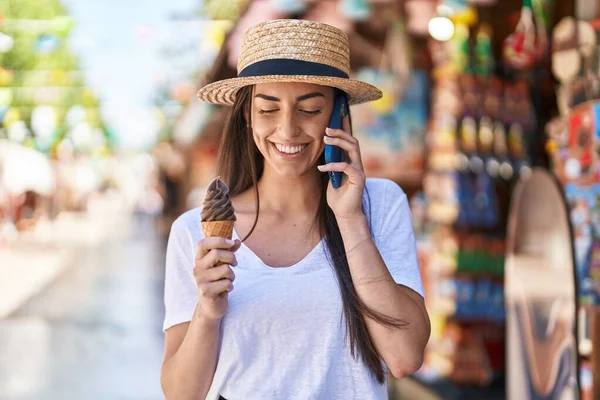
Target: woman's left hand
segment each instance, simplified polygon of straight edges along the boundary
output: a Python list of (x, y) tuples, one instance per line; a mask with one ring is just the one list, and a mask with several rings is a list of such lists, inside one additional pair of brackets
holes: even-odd
[(346, 151), (349, 159), (348, 162), (331, 163), (317, 167), (322, 172), (336, 171), (345, 174), (342, 180), (342, 184), (338, 189), (334, 189), (330, 181), (327, 192), (327, 200), (328, 204), (333, 211), (337, 219), (348, 219), (363, 215), (362, 205), (362, 201), (366, 178), (362, 162), (358, 140), (350, 134), (350, 124), (347, 115), (343, 120), (343, 129), (341, 130), (327, 128), (324, 138), (325, 144), (337, 146)]

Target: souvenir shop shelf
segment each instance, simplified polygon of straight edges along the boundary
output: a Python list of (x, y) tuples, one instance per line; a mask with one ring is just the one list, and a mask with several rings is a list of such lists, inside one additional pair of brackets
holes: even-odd
[[(503, 387), (507, 369), (515, 356), (506, 353), (506, 330), (511, 308), (505, 306), (507, 293), (513, 293), (506, 286), (513, 253), (507, 241), (507, 226), (511, 199), (516, 185), (533, 177), (532, 165), (545, 165), (546, 159), (543, 149), (545, 124), (555, 114), (554, 83), (549, 74), (549, 49), (556, 46), (550, 34), (553, 26), (562, 16), (572, 14), (573, 1), (524, 0), (522, 4), (517, 1), (504, 1), (488, 7), (479, 2), (469, 18), (456, 16), (457, 3), (469, 8), (466, 1), (439, 1), (452, 6), (455, 15), (451, 17), (455, 32), (447, 42), (429, 41), (432, 64), (430, 114), (427, 136), (426, 172), (423, 185), (424, 197), (413, 199), (418, 213), (424, 214), (424, 220), (415, 231), (421, 233), (418, 241), (427, 305), (432, 320), (432, 336), (426, 352), (424, 366), (416, 378), (433, 386), (441, 382), (454, 384), (464, 396), (455, 398), (492, 398), (496, 391), (490, 390), (480, 397), (466, 396), (467, 389), (476, 386), (495, 388)], [(569, 381), (570, 388), (578, 389), (578, 373), (572, 373), (569, 378), (576, 377), (575, 382)], [(568, 39), (563, 46), (570, 51)], [(519, 261), (528, 262), (525, 256)]]
[(527, 87), (523, 82), (502, 80), (493, 75), (494, 61), (492, 57), (490, 28), (482, 23), (476, 30), (457, 24), (455, 36), (448, 42), (431, 42), (431, 51), (434, 62), (431, 115), (428, 136), (428, 164), (424, 184), (425, 232), (419, 243), (423, 264), (428, 306), (432, 322), (432, 337), (426, 352), (425, 363), (418, 376), (427, 380), (448, 380), (465, 385), (490, 386), (505, 375), (505, 349), (504, 262), (506, 225), (510, 194), (515, 181), (531, 173), (526, 151), (528, 138), (532, 135), (536, 125), (536, 118)]

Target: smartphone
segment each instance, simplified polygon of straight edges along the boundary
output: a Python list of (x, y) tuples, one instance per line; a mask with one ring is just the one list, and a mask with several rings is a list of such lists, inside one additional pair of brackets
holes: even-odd
[[(342, 119), (348, 115), (348, 106), (346, 94), (336, 89), (336, 93), (333, 110), (328, 128), (335, 129), (342, 129)], [(325, 163), (342, 162), (343, 160), (343, 150), (337, 146), (329, 145), (325, 145)], [(342, 182), (343, 172), (329, 171), (329, 176), (333, 187), (336, 189), (341, 186)]]

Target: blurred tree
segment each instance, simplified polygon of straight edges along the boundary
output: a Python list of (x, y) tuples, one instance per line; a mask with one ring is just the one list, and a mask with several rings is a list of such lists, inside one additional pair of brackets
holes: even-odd
[[(11, 92), (0, 95), (0, 120), (2, 120), (8, 107), (19, 110), (22, 119), (30, 128), (32, 112), (39, 106), (50, 106), (55, 110), (57, 122), (52, 145), (41, 149), (47, 151), (66, 135), (71, 127), (66, 120), (67, 113), (73, 106), (81, 106), (85, 109), (84, 120), (92, 128), (103, 131), (109, 145), (116, 142), (104, 125), (100, 112), (100, 101), (94, 92), (86, 86), (84, 78), (78, 58), (70, 49), (69, 40), (74, 21), (60, 0), (0, 0), (0, 32), (12, 40), (12, 48), (7, 48), (5, 52), (0, 52), (0, 93), (3, 89)], [(1, 104), (3, 98), (9, 99), (8, 104)]]

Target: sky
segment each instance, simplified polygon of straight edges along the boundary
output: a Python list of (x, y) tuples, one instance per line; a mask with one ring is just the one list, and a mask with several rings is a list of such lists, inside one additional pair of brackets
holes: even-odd
[[(158, 128), (158, 120), (152, 104), (152, 97), (161, 79), (172, 79), (173, 75), (187, 76), (194, 68), (196, 49), (192, 46), (199, 41), (200, 30), (197, 22), (177, 23), (173, 16), (180, 15), (193, 15), (202, 0), (62, 0), (77, 23), (70, 37), (72, 49), (79, 55), (84, 68), (87, 82), (100, 98), (102, 102), (104, 116), (107, 124), (115, 129), (124, 148), (139, 148), (151, 143), (155, 139)], [(166, 57), (160, 51), (167, 46), (185, 48), (190, 54)]]

